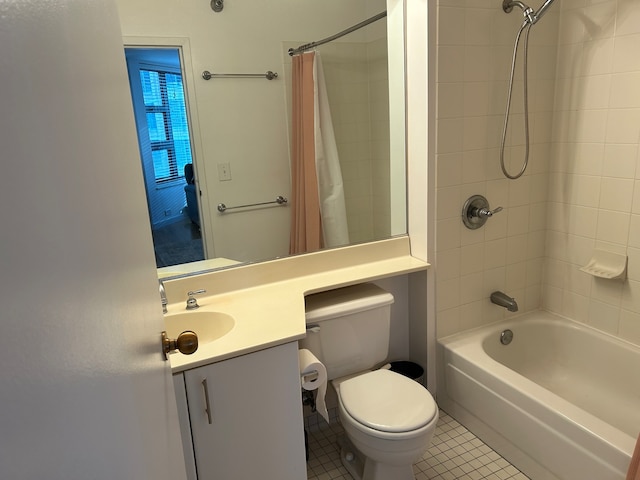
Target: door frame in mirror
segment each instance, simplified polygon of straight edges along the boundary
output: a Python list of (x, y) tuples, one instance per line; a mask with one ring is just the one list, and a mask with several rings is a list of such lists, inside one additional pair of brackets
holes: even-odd
[[(156, 37), (134, 36), (123, 36), (123, 53), (125, 48), (165, 48), (178, 49), (185, 93), (185, 102), (191, 138), (191, 146), (193, 154), (196, 159), (204, 158), (201, 141), (201, 132), (198, 119), (197, 103), (195, 99), (195, 83), (189, 39), (185, 37)], [(194, 165), (196, 192), (199, 192), (198, 199), (200, 218), (205, 220), (201, 225), (202, 242), (205, 260), (214, 254), (213, 237), (209, 220), (209, 204), (207, 200), (207, 193), (206, 176), (197, 170), (200, 162), (196, 161)]]

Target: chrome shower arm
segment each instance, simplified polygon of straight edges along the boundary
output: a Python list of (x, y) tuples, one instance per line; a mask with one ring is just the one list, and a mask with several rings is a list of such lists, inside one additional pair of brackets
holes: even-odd
[(517, 0), (503, 0), (502, 7), (504, 12), (509, 14), (512, 10), (514, 6), (517, 6), (524, 11), (529, 8), (528, 6), (521, 2)]

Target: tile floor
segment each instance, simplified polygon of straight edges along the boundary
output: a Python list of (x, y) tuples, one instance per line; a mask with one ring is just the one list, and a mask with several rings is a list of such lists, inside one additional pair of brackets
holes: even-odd
[[(416, 480), (529, 480), (526, 476), (481, 441), (454, 419), (441, 410), (438, 424), (430, 448), (414, 466)], [(342, 465), (335, 438), (343, 432), (342, 427), (332, 419), (332, 424), (309, 432), (309, 442), (310, 456), (307, 466), (308, 480), (353, 480)]]

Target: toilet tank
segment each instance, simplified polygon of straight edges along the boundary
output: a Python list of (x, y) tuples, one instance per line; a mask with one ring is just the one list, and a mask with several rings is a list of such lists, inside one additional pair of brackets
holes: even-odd
[(386, 360), (388, 354), (390, 327), (390, 309), (394, 300), (393, 295), (373, 284), (362, 284), (306, 296), (305, 302), (307, 337), (299, 342), (300, 346), (309, 350), (326, 366), (329, 380), (369, 369)]

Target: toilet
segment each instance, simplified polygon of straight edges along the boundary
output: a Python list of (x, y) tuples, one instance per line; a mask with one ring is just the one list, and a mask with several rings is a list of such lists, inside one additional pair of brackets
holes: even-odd
[(362, 284), (354, 286), (306, 296), (306, 313), (307, 337), (300, 342), (300, 347), (310, 350), (326, 367), (328, 377), (337, 392), (339, 416), (347, 438), (341, 442), (341, 456), (343, 465), (356, 480), (415, 480), (412, 464), (420, 459), (430, 444), (438, 419), (438, 407), (426, 388), (413, 380), (384, 368), (374, 369), (387, 359), (390, 333), (390, 311), (394, 298), (390, 293), (373, 284)]

